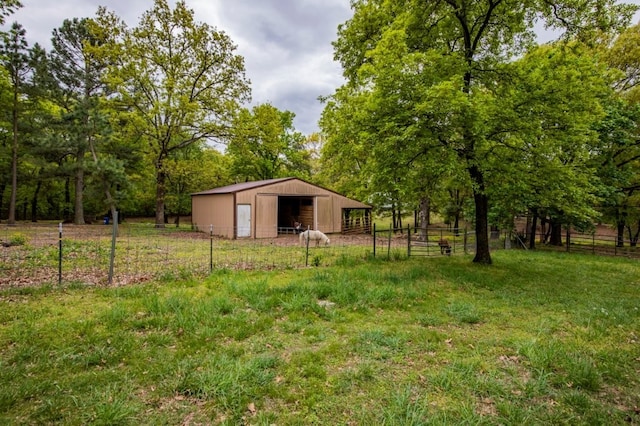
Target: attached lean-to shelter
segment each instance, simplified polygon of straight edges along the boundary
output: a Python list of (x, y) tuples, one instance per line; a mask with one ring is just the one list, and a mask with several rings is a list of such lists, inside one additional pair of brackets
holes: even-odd
[(371, 224), (371, 207), (365, 204), (332, 191), (296, 178), (290, 177), (235, 184), (192, 194), (192, 222), (198, 230), (229, 238), (268, 238), (296, 231), (296, 224), (301, 229), (316, 229), (326, 233), (369, 233)]

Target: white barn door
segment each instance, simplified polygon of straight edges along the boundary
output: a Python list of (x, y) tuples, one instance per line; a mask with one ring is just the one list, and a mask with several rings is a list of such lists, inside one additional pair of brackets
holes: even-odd
[(238, 238), (251, 236), (251, 204), (237, 204), (237, 236)]

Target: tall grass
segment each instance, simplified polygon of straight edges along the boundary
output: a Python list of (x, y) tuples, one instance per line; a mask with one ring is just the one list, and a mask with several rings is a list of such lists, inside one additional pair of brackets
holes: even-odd
[(640, 316), (639, 267), (634, 261), (557, 253), (499, 252), (492, 267), (474, 265), (464, 257), (361, 262), (336, 267), (264, 272), (218, 270), (200, 282), (190, 276), (119, 288), (72, 286), (6, 290), (0, 293), (0, 424), (384, 424), (389, 425), (472, 424), (619, 424), (640, 422), (639, 338)]

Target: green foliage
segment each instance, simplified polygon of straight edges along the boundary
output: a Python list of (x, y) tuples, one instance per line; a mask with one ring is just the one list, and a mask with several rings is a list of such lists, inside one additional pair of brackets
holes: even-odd
[[(334, 44), (336, 59), (341, 62), (347, 82), (329, 98), (320, 123), (326, 135), (323, 163), (336, 186), (361, 193), (372, 203), (401, 207), (404, 202), (414, 209), (419, 201), (440, 198), (438, 182), (455, 180), (463, 181), (474, 197), (477, 250), (474, 262), (491, 263), (488, 236), (489, 202), (495, 203), (494, 220), (501, 223), (536, 202), (564, 223), (584, 223), (595, 217), (593, 171), (584, 165), (594, 135), (590, 126), (600, 118), (600, 104), (608, 86), (605, 70), (595, 65), (595, 55), (584, 46), (591, 46), (597, 31), (616, 33), (627, 25), (635, 8), (608, 1), (595, 7), (578, 2), (547, 4), (526, 1), (518, 3), (442, 2), (426, 7), (419, 1), (384, 2), (363, 0), (352, 3), (354, 16), (339, 28), (338, 39)], [(567, 38), (580, 41), (535, 48), (533, 27), (541, 17), (548, 26), (565, 30)], [(536, 200), (536, 190), (550, 186), (550, 191)], [(547, 205), (566, 198), (567, 204)], [(457, 178), (464, 172), (466, 179)]]
[(619, 71), (618, 78), (615, 85), (616, 89), (621, 92), (626, 99), (635, 104), (640, 103), (640, 87), (638, 83), (637, 77), (640, 70), (640, 22), (622, 32), (604, 53), (606, 62), (613, 68)]
[(191, 145), (213, 139), (224, 140), (240, 104), (248, 99), (250, 90), (244, 74), (244, 59), (235, 53), (236, 48), (229, 37), (206, 24), (195, 22), (194, 13), (182, 0), (172, 10), (166, 0), (156, 0), (152, 8), (143, 14), (137, 27), (128, 30), (115, 16), (101, 8), (96, 19), (96, 33), (105, 35), (107, 42), (95, 49), (94, 54), (109, 62), (107, 81), (117, 94), (112, 101), (119, 112), (118, 117), (124, 125), (124, 133), (131, 139), (141, 141), (146, 149), (145, 160), (155, 169), (156, 197), (156, 226), (164, 227), (164, 200), (168, 191), (167, 162), (173, 153), (181, 151)]
[(495, 105), (500, 109), (495, 125), (497, 132), (503, 134), (498, 142), (490, 146), (498, 155), (492, 156), (487, 171), (490, 198), (493, 204), (494, 221), (506, 228), (511, 228), (513, 217), (530, 210), (564, 224), (583, 226), (593, 223), (599, 215), (594, 208), (599, 192), (596, 170), (592, 161), (597, 135), (593, 128), (605, 114), (602, 105), (611, 95), (605, 70), (586, 47), (574, 43), (543, 46), (531, 51), (521, 60), (513, 64), (513, 84), (505, 83), (499, 91), (500, 102)]
[(287, 111), (280, 111), (269, 103), (254, 106), (251, 110), (242, 109), (234, 121), (233, 134), (229, 143), (227, 150), (232, 162), (232, 175), (236, 181), (274, 179), (273, 178), (293, 176), (308, 179), (310, 172), (310, 154), (305, 148), (305, 140), (302, 134), (296, 131), (293, 126), (294, 113)]
[(18, 0), (2, 0), (0, 3), (0, 25), (4, 25), (5, 22), (5, 18), (9, 16), (22, 6), (21, 2)]
[(187, 215), (191, 210), (191, 194), (196, 192), (227, 185), (232, 183), (231, 162), (230, 157), (222, 154), (215, 149), (202, 144), (194, 144), (178, 152), (174, 152), (166, 162), (164, 169), (167, 175), (167, 187), (166, 206), (168, 213), (175, 215)]
[(12, 246), (21, 246), (27, 244), (28, 240), (26, 235), (21, 233), (12, 233), (9, 237), (8, 243)]

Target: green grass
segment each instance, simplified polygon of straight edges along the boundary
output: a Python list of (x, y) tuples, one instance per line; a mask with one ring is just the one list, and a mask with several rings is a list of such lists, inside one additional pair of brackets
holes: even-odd
[(494, 253), (494, 266), (472, 265), (469, 257), (347, 262), (335, 267), (263, 272), (218, 270), (202, 281), (187, 274), (145, 284), (114, 288), (74, 285), (4, 290), (0, 295), (0, 424), (373, 424), (396, 425), (459, 424), (630, 424), (640, 423), (640, 269), (637, 262), (623, 259), (536, 252), (505, 251)]

